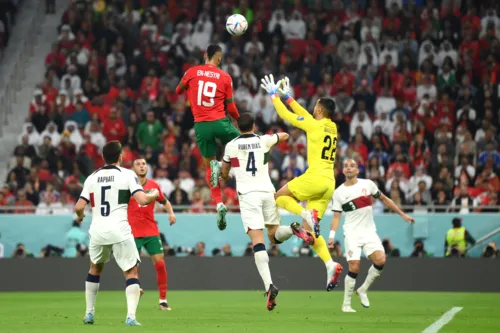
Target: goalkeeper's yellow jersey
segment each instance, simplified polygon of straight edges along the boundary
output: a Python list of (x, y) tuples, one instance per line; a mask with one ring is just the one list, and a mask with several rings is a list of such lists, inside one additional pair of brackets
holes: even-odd
[(295, 113), (290, 112), (277, 96), (272, 96), (273, 103), (280, 117), (284, 120), (305, 131), (307, 135), (307, 156), (308, 168), (305, 174), (313, 174), (334, 179), (334, 166), (336, 154), (337, 140), (337, 129), (336, 124), (331, 120), (325, 118), (317, 121), (313, 116), (298, 103), (293, 99), (289, 105)]

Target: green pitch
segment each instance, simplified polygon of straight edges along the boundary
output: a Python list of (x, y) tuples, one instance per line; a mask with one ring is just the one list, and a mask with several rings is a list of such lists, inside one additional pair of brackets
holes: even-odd
[(340, 310), (343, 294), (341, 290), (330, 292), (295, 292), (283, 290), (278, 298), (278, 305), (273, 312), (268, 312), (264, 305), (266, 301), (262, 292), (235, 291), (213, 292), (174, 291), (169, 293), (168, 298), (173, 310), (168, 313), (157, 309), (157, 291), (147, 291), (141, 301), (137, 317), (143, 327), (124, 327), (126, 311), (124, 292), (101, 292), (97, 297), (96, 322), (91, 326), (83, 325), (84, 307), (84, 292), (30, 293), (0, 293), (0, 333), (40, 332), (63, 333), (78, 333), (82, 332), (103, 333), (138, 331), (169, 333), (229, 333), (250, 332), (294, 333), (299, 332), (394, 333), (421, 332), (453, 307), (464, 307), (440, 333), (500, 332), (500, 318), (498, 314), (499, 294), (392, 292), (370, 292), (371, 309), (364, 309), (359, 303), (357, 297), (353, 297), (353, 308), (359, 312), (343, 314)]

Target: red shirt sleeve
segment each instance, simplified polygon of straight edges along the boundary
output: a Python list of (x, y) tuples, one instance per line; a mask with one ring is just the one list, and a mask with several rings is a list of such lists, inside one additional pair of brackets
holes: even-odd
[(225, 85), (225, 103), (229, 104), (230, 103), (234, 101), (233, 90), (232, 78), (228, 75), (226, 76)]
[(190, 70), (186, 71), (184, 75), (176, 88), (176, 93), (180, 95), (181, 94), (188, 88), (188, 82), (190, 78)]
[(167, 200), (164, 194), (160, 188), (158, 184), (156, 184), (156, 187), (159, 193), (159, 195), (157, 199), (158, 202), (162, 204), (164, 204), (168, 201)]
[(227, 110), (233, 119), (238, 120), (239, 117), (239, 113), (234, 102), (233, 90), (232, 79), (228, 74), (227, 78), (225, 90), (225, 101), (227, 108)]

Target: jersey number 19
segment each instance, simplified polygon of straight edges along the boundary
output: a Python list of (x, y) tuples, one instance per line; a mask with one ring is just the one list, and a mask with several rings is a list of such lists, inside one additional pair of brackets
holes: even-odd
[[(217, 88), (217, 84), (213, 82), (207, 82), (199, 80), (198, 83), (197, 106), (211, 107), (214, 106), (215, 102), (214, 103), (214, 98), (216, 94)], [(209, 98), (209, 102), (202, 101), (203, 97)]]

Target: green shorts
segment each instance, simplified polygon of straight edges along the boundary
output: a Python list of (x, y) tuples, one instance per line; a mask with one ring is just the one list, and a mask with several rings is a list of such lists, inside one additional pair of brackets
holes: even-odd
[(158, 254), (163, 254), (163, 245), (160, 237), (158, 236), (151, 236), (149, 237), (135, 238), (135, 241), (138, 252), (141, 253), (141, 249), (144, 247), (150, 256)]
[(217, 150), (217, 144), (215, 140), (218, 139), (225, 145), (225, 144), (239, 136), (240, 134), (239, 130), (234, 126), (228, 118), (207, 122), (198, 122), (194, 124), (194, 127), (196, 136), (196, 140), (202, 156), (206, 158), (215, 157)]

